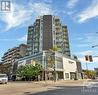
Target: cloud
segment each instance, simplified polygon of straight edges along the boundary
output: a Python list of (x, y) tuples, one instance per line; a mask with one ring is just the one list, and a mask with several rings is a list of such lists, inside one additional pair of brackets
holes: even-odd
[(27, 35), (25, 35), (19, 38), (13, 39), (6, 38), (0, 39), (0, 41), (13, 42), (17, 41), (18, 42), (26, 42), (27, 40)]
[(94, 51), (90, 50), (85, 50), (87, 51), (77, 52), (78, 55), (86, 56), (84, 55), (93, 55), (94, 53)]
[(36, 15), (42, 15), (53, 14), (53, 11), (50, 5), (51, 4), (41, 3), (35, 3), (31, 5), (31, 10), (32, 8), (34, 12), (38, 14)]
[(84, 57), (79, 57), (78, 60), (79, 58), (80, 62), (85, 63), (86, 62)]
[(88, 8), (81, 12), (77, 15), (78, 21), (78, 22), (82, 23), (92, 18), (98, 17), (98, 0), (92, 0), (93, 2), (92, 3)]
[(11, 6), (11, 12), (5, 13), (0, 14), (0, 22), (3, 22), (0, 24), (4, 23), (5, 28), (4, 26), (2, 30), (2, 27), (0, 27), (1, 30), (6, 31), (10, 30), (12, 28), (17, 28), (18, 26), (18, 28), (26, 25), (26, 27), (28, 23), (31, 24), (31, 21), (33, 24), (32, 20), (33, 21), (35, 17), (39, 15), (52, 14), (53, 12), (53, 11), (50, 5), (45, 3), (32, 3), (30, 2), (26, 5), (28, 6), (20, 5), (22, 4), (12, 3)]
[[(83, 63), (89, 62), (88, 63), (90, 62), (86, 61), (85, 62), (85, 57), (79, 57), (81, 58), (77, 58)], [(93, 57), (93, 61), (94, 63), (98, 63), (98, 57)]]
[(4, 22), (5, 24), (5, 31), (7, 31), (12, 28), (14, 28), (18, 26), (25, 24), (23, 23), (25, 22), (31, 18), (31, 14), (28, 13), (27, 15), (27, 10), (25, 10), (25, 8), (21, 5), (18, 6), (17, 4), (12, 4), (11, 8), (11, 12), (7, 13), (2, 13), (0, 17), (0, 20)]
[(89, 45), (89, 47), (93, 47), (91, 46), (96, 45), (98, 44), (98, 34), (94, 33), (96, 34), (92, 33), (88, 33), (83, 36), (85, 36), (84, 39), (86, 39), (81, 41), (84, 42), (84, 43)]
[(17, 40), (17, 41), (26, 42), (27, 40), (27, 35), (24, 35), (24, 36), (18, 39)]
[(79, 44), (75, 45), (75, 47), (83, 47), (87, 48), (85, 47), (92, 48), (92, 46), (98, 45), (98, 34), (96, 32), (92, 31), (89, 33), (85, 33), (80, 36), (81, 35), (76, 35), (76, 37), (75, 35), (76, 39), (74, 39), (74, 42)]
[(79, 0), (68, 0), (67, 6), (68, 8), (72, 8), (75, 7)]

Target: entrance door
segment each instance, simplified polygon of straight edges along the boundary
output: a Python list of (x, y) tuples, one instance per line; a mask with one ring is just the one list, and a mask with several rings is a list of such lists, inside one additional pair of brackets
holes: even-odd
[(76, 73), (74, 72), (70, 72), (70, 79), (72, 80), (76, 80)]

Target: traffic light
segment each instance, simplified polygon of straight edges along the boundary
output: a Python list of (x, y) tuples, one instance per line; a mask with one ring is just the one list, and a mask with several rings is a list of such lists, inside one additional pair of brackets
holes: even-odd
[(89, 61), (89, 58), (87, 54), (85, 57), (86, 62), (87, 61)]
[(92, 62), (93, 60), (92, 55), (86, 55), (85, 58), (86, 61)]
[(89, 55), (89, 61), (92, 62), (93, 60), (92, 55)]

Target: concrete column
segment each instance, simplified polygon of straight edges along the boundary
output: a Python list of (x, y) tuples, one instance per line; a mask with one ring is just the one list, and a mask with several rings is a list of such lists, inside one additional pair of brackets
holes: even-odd
[(56, 80), (58, 80), (58, 73), (56, 71)]
[(63, 79), (66, 80), (65, 71), (63, 73)]

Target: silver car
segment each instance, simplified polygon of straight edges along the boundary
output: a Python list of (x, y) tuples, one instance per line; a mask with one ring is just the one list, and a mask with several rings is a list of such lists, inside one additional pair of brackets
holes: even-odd
[(6, 74), (0, 74), (0, 83), (7, 84), (8, 80), (8, 78)]

